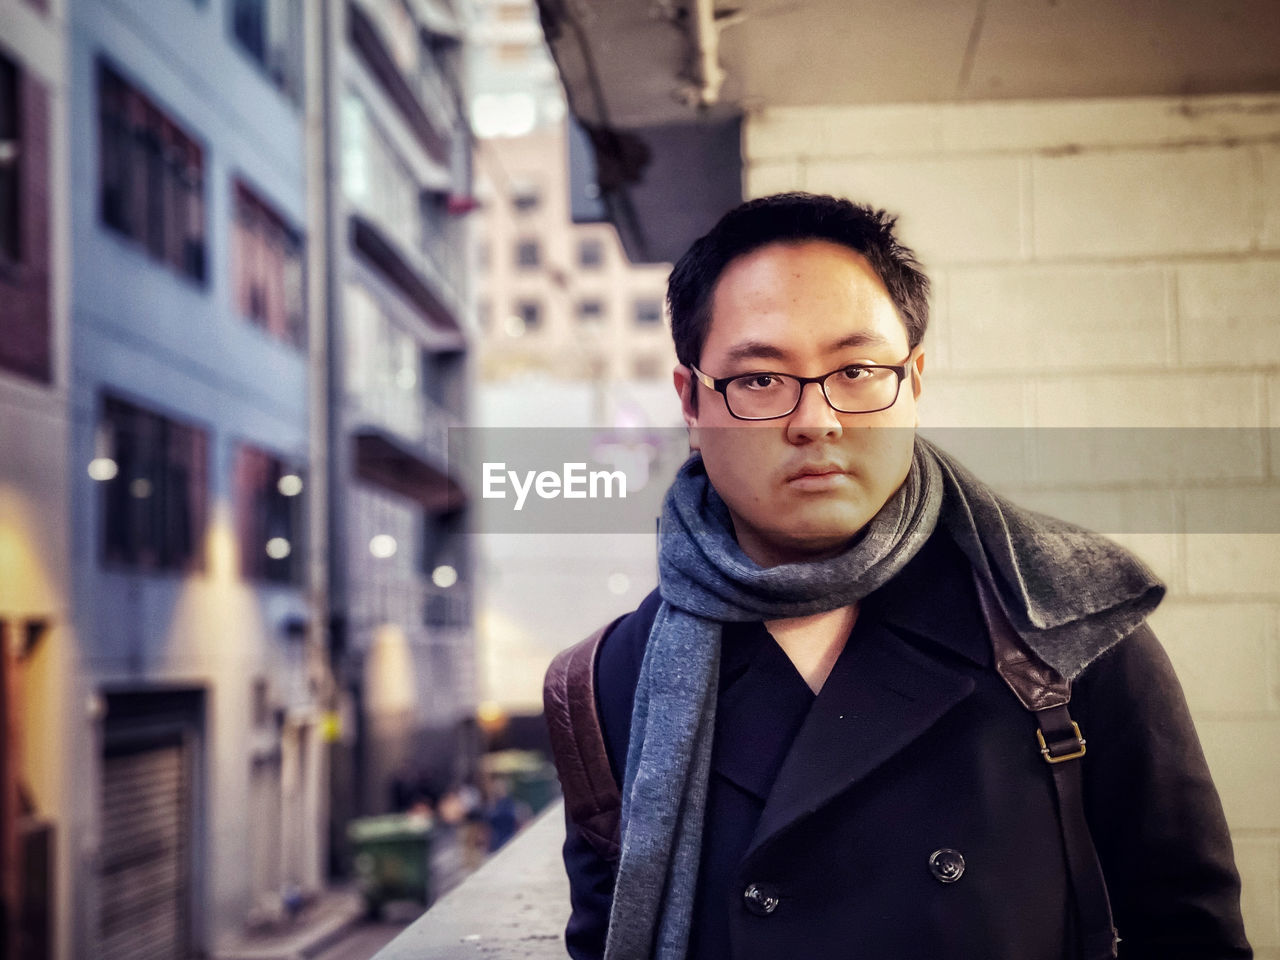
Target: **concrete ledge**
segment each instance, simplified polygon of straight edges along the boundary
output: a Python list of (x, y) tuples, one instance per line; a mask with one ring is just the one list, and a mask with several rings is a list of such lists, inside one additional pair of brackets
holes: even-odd
[(561, 854), (564, 837), (564, 805), (557, 802), (466, 880), (444, 897), (375, 956), (373, 960), (551, 960), (562, 960), (567, 956), (563, 936), (569, 913), (569, 889)]

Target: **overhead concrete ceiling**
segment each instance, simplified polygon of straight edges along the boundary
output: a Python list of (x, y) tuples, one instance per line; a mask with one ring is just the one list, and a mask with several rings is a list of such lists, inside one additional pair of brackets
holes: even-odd
[[(767, 107), (1267, 92), (1280, 90), (1280, 0), (681, 0), (538, 0), (544, 26), (576, 116), (587, 126), (615, 134), (616, 157), (597, 140), (596, 149), (612, 176), (619, 160), (625, 182), (632, 134), (657, 155), (664, 149), (650, 131), (678, 126), (707, 129)], [(696, 14), (700, 1), (716, 16), (713, 44), (725, 78), (712, 103), (695, 105), (699, 77)], [(613, 183), (601, 182), (603, 193), (617, 192)]]
[[(714, 6), (720, 20), (719, 59), (727, 74), (720, 100), (729, 107), (967, 101), (971, 100), (1260, 92), (1280, 89), (1280, 0), (817, 0), (722, 0)], [(624, 125), (687, 120), (696, 112), (676, 99), (689, 73), (691, 5), (625, 0), (543, 0), (558, 60), (565, 43), (589, 45), (609, 113)], [(568, 75), (571, 87), (587, 78)]]

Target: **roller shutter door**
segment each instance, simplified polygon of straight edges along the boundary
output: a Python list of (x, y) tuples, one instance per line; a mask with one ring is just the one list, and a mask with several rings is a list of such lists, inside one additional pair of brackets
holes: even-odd
[(99, 940), (100, 960), (185, 960), (190, 954), (191, 784), (188, 751), (180, 734), (162, 738), (107, 747), (103, 767)]

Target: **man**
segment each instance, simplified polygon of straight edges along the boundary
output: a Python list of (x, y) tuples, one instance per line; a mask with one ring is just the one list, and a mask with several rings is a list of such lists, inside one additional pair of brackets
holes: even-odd
[[(954, 958), (1023, 960), (1250, 957), (1239, 914), (1239, 884), (1224, 818), (1174, 673), (1144, 621), (1164, 590), (1146, 568), (1111, 542), (1005, 502), (914, 431), (924, 377), (928, 282), (885, 214), (835, 198), (788, 194), (750, 202), (729, 213), (680, 260), (670, 277), (669, 298), (679, 365), (674, 376), (693, 453), (668, 494), (660, 528), (660, 588), (593, 645), (561, 655), (548, 677), (548, 708), (570, 819), (565, 851), (574, 908), (565, 939), (574, 958)], [(603, 743), (608, 768), (593, 772), (592, 737)], [(608, 801), (621, 788), (620, 826)]]

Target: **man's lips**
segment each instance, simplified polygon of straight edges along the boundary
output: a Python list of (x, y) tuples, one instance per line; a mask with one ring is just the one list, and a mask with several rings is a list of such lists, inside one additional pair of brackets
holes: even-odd
[(836, 464), (824, 463), (802, 465), (787, 476), (787, 482), (791, 483), (802, 482), (815, 482), (825, 479), (832, 479), (836, 477), (845, 475), (846, 471)]

